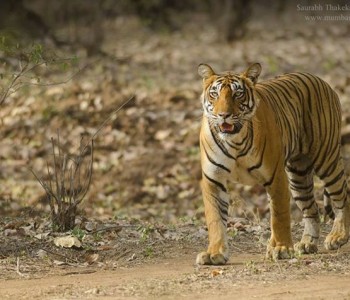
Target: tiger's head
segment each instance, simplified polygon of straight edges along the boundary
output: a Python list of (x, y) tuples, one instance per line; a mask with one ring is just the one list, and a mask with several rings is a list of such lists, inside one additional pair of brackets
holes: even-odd
[(246, 121), (252, 118), (258, 105), (258, 101), (254, 94), (254, 87), (257, 81), (261, 71), (261, 65), (258, 63), (253, 63), (247, 70), (240, 74), (236, 74), (232, 72), (228, 72), (216, 74), (212, 68), (206, 64), (200, 64), (198, 68), (198, 73), (203, 79), (203, 84), (202, 103), (205, 115), (211, 124), (217, 127), (222, 134), (234, 134), (239, 132)]

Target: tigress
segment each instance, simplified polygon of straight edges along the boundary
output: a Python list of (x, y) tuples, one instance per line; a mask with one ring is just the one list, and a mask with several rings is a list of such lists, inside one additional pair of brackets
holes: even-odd
[[(231, 181), (250, 185), (258, 183), (265, 187), (270, 204), (271, 224), (271, 236), (268, 243), (266, 256), (275, 260), (291, 258), (296, 252), (303, 254), (317, 252), (320, 228), (319, 210), (313, 194), (313, 175), (317, 175), (324, 183), (324, 196), (325, 210), (334, 220), (332, 229), (324, 241), (325, 248), (331, 250), (339, 248), (348, 241), (349, 234), (350, 214), (349, 203), (347, 199), (347, 183), (340, 151), (341, 108), (337, 94), (327, 83), (318, 77), (307, 73), (288, 73), (266, 81), (257, 82), (262, 69), (259, 63), (251, 64), (243, 73), (225, 72), (216, 74), (208, 64), (199, 64), (198, 73), (203, 79), (203, 92), (201, 96), (203, 112), (200, 134), (200, 143), (202, 178), (201, 184), (209, 239), (209, 245), (207, 251), (197, 254), (196, 264), (220, 265), (227, 263), (229, 256), (226, 229), (228, 215), (229, 199), (227, 183)], [(291, 233), (290, 206), (290, 195), (303, 212), (304, 230), (301, 240), (293, 246)]]

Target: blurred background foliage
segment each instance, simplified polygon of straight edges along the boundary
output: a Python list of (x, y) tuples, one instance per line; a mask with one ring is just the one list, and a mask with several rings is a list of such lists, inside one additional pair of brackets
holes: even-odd
[[(143, 25), (157, 32), (170, 32), (183, 29), (184, 25), (195, 21), (193, 18), (194, 14), (202, 14), (207, 15), (208, 21), (217, 26), (226, 40), (230, 41), (244, 36), (245, 26), (252, 14), (252, 9), (257, 10), (265, 6), (281, 14), (286, 6), (286, 1), (281, 0), (275, 1), (269, 0), (262, 3), (250, 0), (181, 0), (177, 1), (165, 0), (97, 0), (66, 0), (51, 2), (40, 0), (7, 0), (0, 3), (0, 28), (8, 34), (13, 35), (19, 34), (23, 37), (43, 39), (58, 46), (63, 45), (81, 43), (86, 46), (89, 53), (91, 54), (98, 50), (96, 45), (103, 39), (103, 31), (101, 31), (101, 24), (103, 20), (120, 16), (137, 16), (141, 21)], [(76, 24), (89, 27), (89, 34), (82, 35), (73, 31)], [(68, 35), (60, 32), (60, 27), (67, 24), (71, 27)]]
[[(201, 177), (198, 144), (198, 135), (202, 110), (200, 102), (201, 82), (197, 74), (197, 65), (203, 62), (212, 64), (216, 71), (231, 69), (240, 72), (251, 62), (261, 62), (263, 67), (262, 80), (285, 72), (304, 71), (317, 74), (331, 84), (339, 94), (344, 110), (343, 144), (350, 142), (350, 22), (332, 21), (325, 22), (307, 21), (305, 16), (347, 15), (347, 12), (321, 10), (299, 11), (297, 5), (306, 6), (332, 4), (345, 5), (347, 0), (316, 1), (193, 0), (64, 0), (56, 1), (34, 0), (8, 0), (0, 2), (0, 70), (2, 91), (29, 61), (34, 67), (19, 87), (0, 108), (0, 212), (9, 216), (23, 211), (26, 206), (35, 212), (49, 211), (45, 196), (27, 168), (28, 164), (38, 171), (45, 169), (45, 159), (50, 152), (50, 138), (61, 128), (62, 146), (68, 151), (76, 149), (80, 135), (93, 132), (112, 111), (131, 96), (135, 94), (135, 101), (126, 107), (104, 130), (96, 142), (96, 158), (92, 186), (83, 208), (88, 216), (121, 218), (125, 215), (172, 222), (180, 217), (203, 219), (203, 207), (199, 185)], [(231, 215), (259, 219), (268, 218), (268, 206), (263, 188), (233, 185), (232, 192)], [(316, 183), (318, 196), (321, 201), (322, 187)], [(345, 150), (346, 162), (349, 156)]]

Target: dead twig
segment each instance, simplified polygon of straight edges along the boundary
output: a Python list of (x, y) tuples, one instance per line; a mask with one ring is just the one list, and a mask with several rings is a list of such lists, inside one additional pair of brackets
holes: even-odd
[(67, 256), (50, 250), (42, 247), (38, 249), (41, 250), (42, 250), (46, 252), (55, 256), (57, 256), (61, 258), (63, 258), (67, 261), (71, 261), (71, 263), (79, 264), (79, 261), (76, 259), (71, 258)]
[(27, 78), (34, 79), (27, 75), (32, 73), (41, 66), (50, 64), (56, 64), (67, 61), (72, 61), (74, 58), (52, 59), (47, 60), (42, 58), (41, 57), (42, 61), (34, 63), (27, 60), (23, 60), (19, 59), (18, 64), (18, 71), (14, 73), (9, 75), (12, 79), (8, 82), (7, 86), (3, 87), (0, 96), (0, 106), (5, 102), (7, 98), (21, 88), (28, 86), (34, 85), (39, 86), (46, 86), (59, 85), (64, 84), (70, 81), (80, 73), (86, 69), (91, 64), (88, 64), (79, 69), (63, 81), (55, 82), (49, 82), (45, 83), (24, 81), (20, 80), (23, 78)]
[(21, 258), (17, 257), (16, 268), (16, 272), (19, 276), (23, 277), (27, 276), (21, 272), (20, 271), (20, 259)]
[(119, 232), (120, 231), (124, 228), (136, 228), (139, 226), (137, 225), (116, 225), (112, 226), (109, 226), (101, 228), (88, 232), (90, 234), (95, 234), (99, 232), (107, 231), (111, 231), (114, 230)]
[(134, 95), (113, 111), (102, 123), (88, 141), (84, 144), (84, 138), (81, 137), (79, 151), (76, 156), (68, 155), (62, 148), (59, 130), (57, 133), (57, 139), (51, 138), (52, 150), (52, 163), (47, 162), (46, 166), (48, 179), (46, 181), (38, 176), (31, 167), (29, 169), (46, 193), (50, 207), (52, 220), (54, 226), (54, 230), (61, 231), (66, 231), (74, 228), (78, 205), (82, 202), (86, 195), (91, 184), (93, 171), (94, 149), (94, 141), (101, 131), (112, 118), (125, 106), (134, 99)]

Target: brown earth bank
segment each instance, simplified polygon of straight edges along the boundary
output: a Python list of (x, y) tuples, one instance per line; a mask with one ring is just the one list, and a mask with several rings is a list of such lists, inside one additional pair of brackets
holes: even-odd
[[(270, 231), (266, 224), (245, 224), (241, 219), (239, 225), (228, 229), (230, 248), (233, 254), (226, 266), (198, 266), (194, 264), (196, 254), (205, 248), (207, 240), (206, 230), (201, 226), (193, 224), (179, 225), (175, 228), (167, 227), (155, 227), (145, 236), (145, 231), (138, 224), (138, 229), (126, 226), (116, 235), (104, 232), (100, 240), (91, 240), (89, 234), (82, 238), (82, 248), (74, 247), (59, 248), (54, 243), (55, 238), (49, 234), (40, 241), (36, 238), (16, 239), (15, 244), (7, 237), (7, 252), (1, 252), (0, 269), (0, 299), (177, 299), (253, 299), (257, 298), (268, 299), (318, 299), (331, 298), (348, 299), (350, 295), (350, 245), (346, 245), (338, 251), (330, 252), (324, 250), (322, 243), (326, 233), (330, 230), (332, 224), (322, 224), (322, 236), (319, 246), (319, 254), (298, 256), (288, 260), (273, 262), (264, 258), (265, 248)], [(296, 240), (300, 238), (302, 226), (296, 223), (293, 227), (293, 235)]]
[[(35, 279), (21, 279), (1, 280), (0, 295), (2, 299), (143, 299), (257, 299), (350, 299), (350, 275), (349, 271), (336, 274), (308, 274), (286, 275), (285, 271), (262, 274), (260, 279), (256, 274), (252, 276), (244, 275), (245, 279), (241, 278), (235, 278), (234, 274), (245, 269), (247, 262), (255, 261), (257, 265), (254, 272), (258, 273), (263, 263), (260, 255), (245, 255), (241, 254), (233, 257), (234, 262), (224, 267), (193, 267), (193, 255), (172, 259), (163, 260), (137, 267), (114, 270), (104, 270), (68, 268), (62, 269), (47, 277)], [(280, 263), (280, 268), (285, 268), (287, 263)]]

